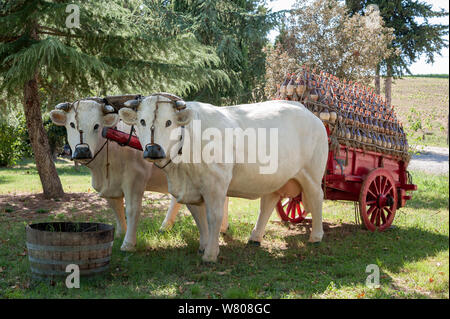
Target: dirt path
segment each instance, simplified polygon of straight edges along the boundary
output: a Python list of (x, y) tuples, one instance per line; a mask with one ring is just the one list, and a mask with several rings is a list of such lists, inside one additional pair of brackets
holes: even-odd
[(420, 153), (413, 155), (409, 164), (408, 169), (412, 171), (423, 171), (427, 173), (436, 174), (442, 174), (449, 173), (449, 148), (438, 147), (424, 146), (417, 146), (413, 149)]

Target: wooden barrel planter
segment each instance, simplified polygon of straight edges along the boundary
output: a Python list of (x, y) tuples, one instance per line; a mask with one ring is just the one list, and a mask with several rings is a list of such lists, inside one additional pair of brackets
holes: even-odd
[(26, 227), (26, 242), (31, 270), (34, 277), (43, 277), (68, 276), (66, 269), (67, 265), (71, 264), (75, 264), (79, 266), (81, 276), (87, 276), (101, 273), (108, 269), (110, 262), (114, 237), (114, 227), (111, 225), (98, 223), (49, 222), (32, 224)]

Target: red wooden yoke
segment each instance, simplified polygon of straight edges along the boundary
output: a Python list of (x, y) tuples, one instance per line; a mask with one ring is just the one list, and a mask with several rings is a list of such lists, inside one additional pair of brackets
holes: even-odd
[(130, 133), (126, 133), (116, 129), (110, 128), (103, 128), (105, 129), (101, 132), (103, 137), (116, 142), (120, 145), (123, 146), (128, 146), (138, 150), (142, 151), (142, 147), (139, 140), (136, 136), (132, 135), (130, 137)]

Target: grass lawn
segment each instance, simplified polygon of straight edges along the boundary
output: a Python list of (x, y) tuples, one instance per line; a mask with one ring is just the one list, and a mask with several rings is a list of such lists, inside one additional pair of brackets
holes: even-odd
[[(146, 194), (143, 213), (139, 224), (137, 252), (131, 253), (120, 252), (121, 239), (115, 239), (110, 273), (94, 278), (81, 278), (81, 289), (67, 289), (63, 282), (50, 283), (31, 280), (25, 241), (25, 225), (32, 222), (59, 220), (114, 222), (113, 214), (91, 189), (89, 173), (84, 167), (77, 173), (69, 162), (58, 162), (57, 167), (66, 192), (73, 193), (67, 199), (40, 207), (44, 202), (34, 193), (42, 191), (34, 164), (27, 162), (13, 168), (0, 170), (0, 298), (449, 298), (449, 175), (437, 176), (413, 173), (413, 178), (419, 189), (405, 207), (397, 211), (393, 228), (383, 233), (370, 233), (355, 223), (352, 203), (326, 201), (324, 208), (324, 241), (319, 245), (307, 244), (311, 224), (286, 224), (281, 222), (275, 212), (272, 216), (261, 247), (248, 247), (246, 243), (257, 217), (259, 202), (233, 198), (229, 205), (230, 232), (221, 238), (221, 248), (218, 264), (205, 266), (197, 254), (198, 244), (198, 231), (190, 214), (185, 209), (178, 217), (174, 228), (164, 235), (157, 232), (164, 217), (168, 202), (168, 196)], [(381, 276), (379, 289), (368, 288), (365, 283), (367, 278), (366, 267), (373, 263), (380, 267)]]

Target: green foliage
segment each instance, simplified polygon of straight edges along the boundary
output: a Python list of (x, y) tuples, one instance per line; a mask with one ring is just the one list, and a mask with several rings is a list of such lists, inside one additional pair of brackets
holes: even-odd
[(410, 109), (410, 113), (409, 113), (407, 118), (409, 123), (409, 127), (412, 131), (416, 132), (423, 129), (422, 120), (420, 116), (420, 115), (415, 108), (411, 107)]
[(29, 158), (33, 156), (33, 153), (28, 133), (27, 129), (26, 120), (24, 115), (23, 112), (19, 111), (16, 116), (16, 126), (15, 124), (16, 132), (16, 136), (19, 141), (20, 145), (20, 153), (22, 158)]
[(15, 127), (8, 124), (4, 122), (0, 122), (0, 167), (11, 166), (15, 164), (21, 157), (21, 150), (20, 139), (17, 138), (17, 130)]
[(385, 60), (381, 65), (389, 75), (402, 75), (406, 73), (410, 74), (409, 65), (415, 62), (421, 55), (425, 55), (428, 63), (433, 63), (435, 54), (440, 52), (443, 48), (448, 47), (448, 41), (444, 37), (449, 34), (448, 25), (436, 24), (432, 24), (428, 19), (448, 16), (448, 12), (443, 9), (435, 12), (432, 8), (432, 4), (414, 0), (345, 0), (351, 14), (360, 13), (371, 5), (375, 5), (379, 8), (380, 14), (385, 22), (386, 26), (394, 29), (395, 38), (392, 42), (392, 47), (400, 51), (399, 55), (392, 56)]
[(242, 103), (258, 100), (263, 98), (265, 55), (263, 48), (268, 44), (267, 35), (279, 19), (280, 13), (270, 13), (265, 6), (265, 1), (257, 0), (236, 0), (230, 1), (226, 0), (174, 0), (166, 2), (168, 12), (182, 18), (179, 24), (183, 30), (190, 30), (202, 44), (213, 47), (221, 62), (218, 68), (224, 71), (230, 79), (230, 83), (214, 83), (210, 86), (191, 91), (187, 98), (208, 102), (218, 105)]
[(66, 129), (62, 126), (58, 126), (54, 124), (51, 120), (49, 115), (46, 115), (45, 119), (44, 120), (44, 127), (48, 137), (50, 148), (52, 154), (57, 155), (57, 153), (60, 153), (66, 141)]
[[(75, 94), (79, 96), (97, 94), (109, 94), (119, 92), (139, 92), (146, 93), (162, 90), (180, 94), (209, 85), (213, 82), (224, 83), (229, 79), (223, 71), (213, 69), (219, 60), (213, 49), (198, 42), (193, 35), (186, 32), (173, 33), (170, 25), (163, 26), (155, 24), (161, 10), (161, 5), (150, 7), (142, 1), (137, 0), (93, 1), (26, 1), (16, 0), (3, 3), (0, 8), (0, 30), (8, 30), (0, 38), (0, 75), (2, 79), (0, 88), (13, 94), (37, 72), (42, 80), (52, 83), (63, 83), (65, 88), (70, 88), (68, 95)], [(80, 9), (80, 28), (67, 28), (65, 24), (67, 4), (77, 4)]]

